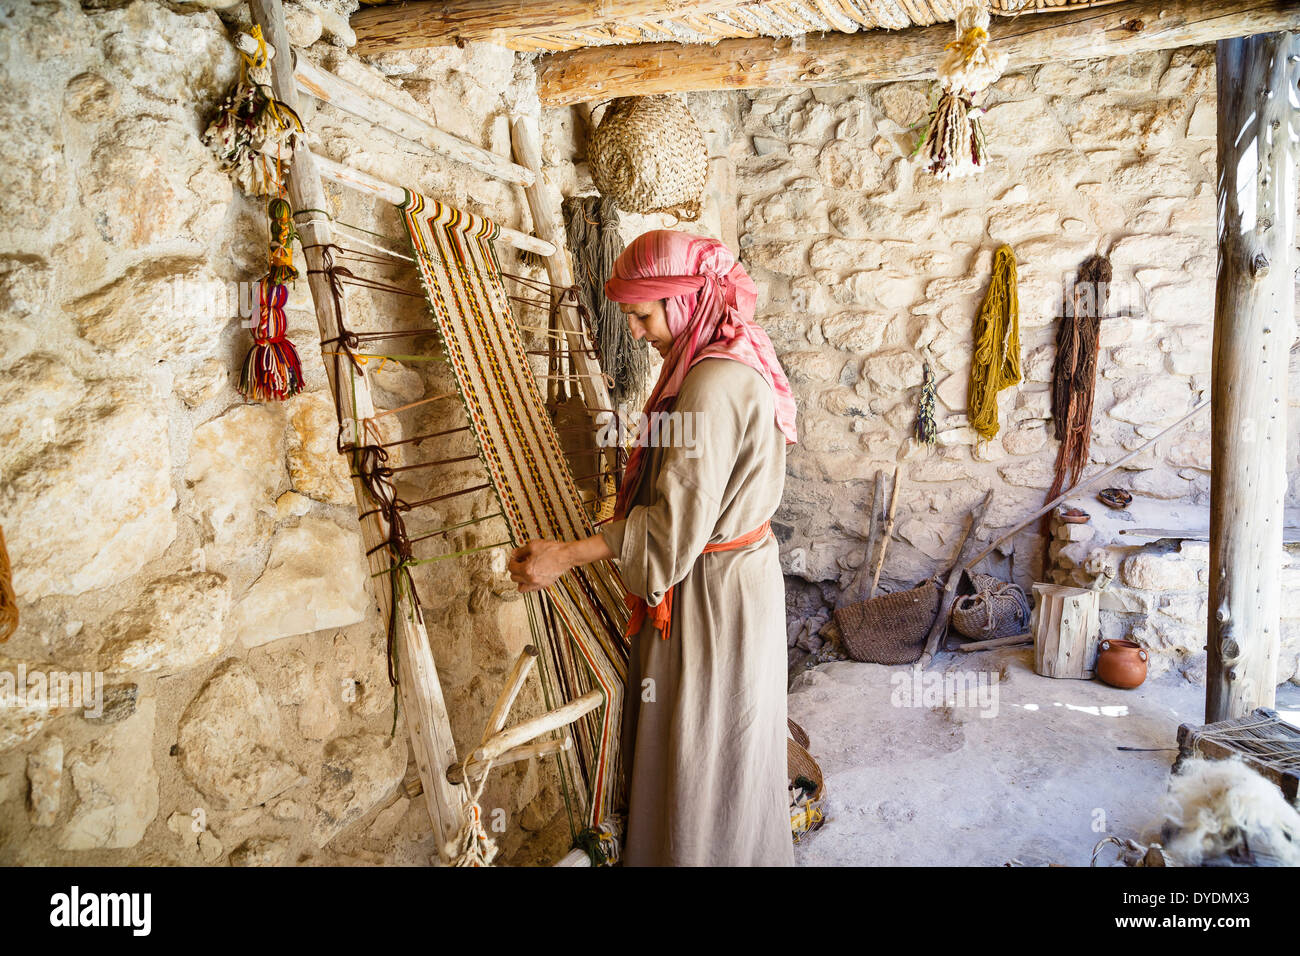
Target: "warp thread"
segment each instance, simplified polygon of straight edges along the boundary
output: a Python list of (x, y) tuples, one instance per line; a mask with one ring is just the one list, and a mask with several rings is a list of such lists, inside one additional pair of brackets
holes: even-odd
[(581, 302), (594, 320), (594, 330), (601, 368), (613, 378), (615, 384), (612, 397), (616, 408), (622, 403), (638, 408), (649, 377), (649, 359), (647, 346), (632, 336), (625, 317), (616, 303), (609, 301), (603, 294), (604, 284), (612, 273), (613, 264), (624, 248), (620, 234), (617, 206), (614, 200), (597, 196), (567, 198), (563, 204), (566, 226), (567, 244), (575, 263), (576, 281)]
[(1009, 245), (1002, 245), (995, 254), (992, 278), (974, 325), (975, 352), (972, 359), (968, 407), (970, 425), (985, 441), (995, 437), (999, 429), (997, 395), (1002, 389), (1020, 382), (1021, 374), (1015, 253)]

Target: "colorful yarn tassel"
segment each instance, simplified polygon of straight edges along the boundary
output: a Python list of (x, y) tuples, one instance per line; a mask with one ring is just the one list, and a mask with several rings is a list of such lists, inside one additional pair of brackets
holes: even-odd
[(272, 282), (268, 275), (259, 285), (259, 317), (253, 331), (254, 343), (244, 359), (239, 390), (247, 399), (254, 401), (282, 401), (300, 392), (303, 387), (301, 364), (297, 351), (287, 337), (287, 323), (284, 308), (288, 295), (288, 289), (282, 284)]

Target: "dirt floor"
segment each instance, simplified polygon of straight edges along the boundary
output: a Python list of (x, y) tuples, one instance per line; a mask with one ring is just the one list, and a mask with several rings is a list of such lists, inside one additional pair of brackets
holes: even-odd
[[(1026, 865), (1088, 866), (1095, 843), (1108, 833), (1138, 839), (1159, 827), (1161, 801), (1175, 752), (1178, 725), (1203, 721), (1204, 689), (1171, 672), (1128, 692), (1099, 682), (1041, 678), (1032, 671), (1032, 649), (1004, 650), (968, 655), (943, 655), (927, 674), (964, 677), (964, 684), (949, 683), (946, 696), (937, 683), (917, 685), (912, 668), (842, 662), (823, 665), (795, 677), (788, 700), (790, 716), (804, 727), (826, 778), (828, 823), (795, 846), (799, 865), (1002, 865), (1014, 860)], [(1300, 687), (1288, 684), (1278, 689), (1278, 711), (1300, 725)], [(1113, 861), (1115, 851), (1108, 847), (1099, 864)], [(1122, 747), (1171, 749), (1137, 752), (1117, 750)]]

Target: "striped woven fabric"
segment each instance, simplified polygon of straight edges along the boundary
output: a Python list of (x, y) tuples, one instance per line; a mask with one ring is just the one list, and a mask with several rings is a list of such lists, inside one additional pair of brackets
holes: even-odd
[[(408, 191), (402, 211), (428, 297), (475, 436), (515, 545), (534, 539), (576, 540), (593, 534), (593, 529), (549, 418), (510, 307), (493, 243), (500, 229), (492, 222)], [(628, 617), (622, 584), (613, 565), (602, 561), (567, 573), (542, 595), (528, 595), (529, 609), (541, 653), (541, 674), (548, 707), (554, 707), (599, 688), (606, 703), (573, 725), (574, 748), (560, 757), (560, 768), (572, 818), (594, 827), (616, 810), (622, 770), (618, 747), (628, 649), (622, 634)]]

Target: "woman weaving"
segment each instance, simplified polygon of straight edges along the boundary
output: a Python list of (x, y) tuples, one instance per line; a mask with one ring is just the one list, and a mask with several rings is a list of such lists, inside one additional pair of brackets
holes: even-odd
[(659, 229), (640, 236), (618, 257), (605, 296), (621, 304), (634, 337), (646, 339), (665, 359), (642, 421), (669, 411), (694, 420), (693, 441), (669, 440), (646, 448), (644, 432), (630, 455), (613, 519), (595, 536), (576, 542), (533, 541), (514, 551), (509, 570), (523, 592), (546, 588), (567, 570), (599, 559), (617, 559), (629, 595), (631, 648), (622, 744), (629, 793), (624, 865), (792, 865), (786, 765), (786, 657), (784, 587), (770, 522), (783, 490), (786, 443), (795, 441), (795, 404), (767, 334), (754, 321), (756, 286), (725, 245), (712, 239)]

